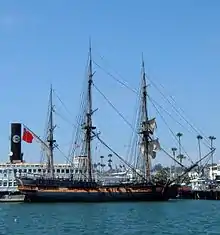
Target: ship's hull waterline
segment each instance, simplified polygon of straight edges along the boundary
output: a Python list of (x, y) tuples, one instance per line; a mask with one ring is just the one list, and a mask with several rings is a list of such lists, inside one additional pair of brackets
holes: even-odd
[(67, 180), (55, 179), (39, 179), (21, 178), (17, 178), (18, 189), (21, 193), (25, 195), (25, 201), (34, 202), (102, 202), (121, 201), (119, 202), (128, 201), (166, 201), (176, 196), (178, 191), (176, 186), (160, 185), (137, 184), (127, 185), (118, 185), (105, 186), (99, 185), (95, 182), (84, 182)]
[(168, 188), (165, 192), (162, 188), (155, 188), (154, 192), (151, 190), (134, 190), (126, 188), (121, 188), (116, 190), (114, 189), (109, 189), (107, 190), (103, 188), (98, 190), (81, 190), (77, 189), (73, 190), (67, 189), (69, 190), (61, 189), (50, 190), (44, 189), (32, 189), (25, 187), (19, 187), (20, 191), (25, 194), (25, 201), (30, 202), (114, 202), (118, 201), (122, 202), (131, 201), (165, 201), (170, 200), (171, 196), (175, 194), (175, 192), (172, 188)]

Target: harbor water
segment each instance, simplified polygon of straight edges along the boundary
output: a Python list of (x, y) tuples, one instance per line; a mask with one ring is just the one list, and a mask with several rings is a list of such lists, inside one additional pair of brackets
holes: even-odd
[(140, 235), (153, 234), (157, 235), (164, 234), (176, 234), (180, 235), (195, 234), (220, 234), (220, 225), (219, 221), (220, 215), (220, 201), (192, 200), (173, 200), (166, 202), (162, 202), (120, 203), (89, 203), (57, 204), (35, 204), (13, 203), (0, 203), (0, 235), (9, 234), (24, 235), (28, 234), (41, 235), (45, 234), (48, 235), (82, 235), (101, 235), (105, 234), (114, 235)]

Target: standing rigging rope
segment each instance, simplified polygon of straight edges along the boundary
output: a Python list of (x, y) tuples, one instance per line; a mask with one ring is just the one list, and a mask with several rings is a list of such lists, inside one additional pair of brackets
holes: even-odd
[[(131, 164), (126, 161), (118, 154), (108, 145), (95, 133), (93, 134), (96, 135), (97, 139), (108, 149), (115, 155), (126, 165), (135, 173), (140, 177), (145, 180), (146, 180), (145, 177), (138, 172), (137, 171)], [(141, 173), (143, 173), (142, 171)]]
[[(148, 77), (148, 79), (155, 88), (162, 96), (172, 107), (181, 118), (199, 135), (200, 134), (204, 135), (203, 136), (205, 141), (208, 142), (209, 142), (208, 139), (204, 133), (203, 134), (200, 130), (199, 131), (197, 127), (196, 129), (195, 126), (190, 123), (178, 110), (170, 101), (159, 89), (153, 81)], [(169, 95), (169, 96), (172, 100), (172, 101), (176, 103), (172, 96)], [(180, 107), (179, 109), (184, 113), (182, 109)], [(210, 144), (209, 145), (210, 147)]]
[[(174, 137), (176, 141), (178, 141), (176, 136), (169, 126), (164, 118), (160, 113), (158, 109), (151, 100), (150, 100), (152, 104), (156, 110), (159, 115), (161, 116), (163, 121), (168, 128), (170, 132), (171, 132)], [(115, 108), (110, 101), (109, 102), (107, 98), (103, 93), (102, 94), (100, 90), (98, 90), (102, 95), (115, 110), (123, 119), (124, 121), (126, 120), (120, 112), (116, 109)], [(130, 88), (129, 86), (124, 83), (125, 82), (120, 81), (120, 84), (124, 85), (127, 89), (128, 88), (137, 94), (137, 90), (136, 92), (135, 90)], [(192, 164), (193, 163), (192, 159), (191, 159), (186, 151), (181, 144), (181, 147), (185, 153), (188, 158), (189, 162), (190, 160)], [(131, 128), (131, 124), (130, 123), (126, 121), (126, 122)], [(133, 128), (132, 126), (132, 130), (134, 130)], [(148, 98), (150, 99), (149, 95)], [(97, 62), (96, 65), (98, 65)], [(100, 68), (102, 67), (100, 66), (99, 66)], [(113, 77), (112, 75), (111, 77)], [(118, 82), (118, 79), (117, 80)]]
[[(153, 102), (152, 102), (150, 97), (148, 96), (149, 101), (150, 101), (156, 110), (158, 114), (161, 118), (171, 133), (176, 141), (178, 142), (178, 140), (175, 134), (169, 126), (165, 119), (164, 120), (163, 114), (162, 116), (158, 109)], [(183, 147), (181, 143), (180, 146), (185, 153), (188, 158), (189, 162), (190, 160), (192, 164), (193, 163), (192, 159), (191, 159), (186, 151)]]
[(103, 68), (96, 62), (93, 60), (93, 62), (94, 64), (108, 75), (118, 82), (119, 83), (131, 91), (136, 94), (138, 94), (138, 91), (132, 88), (124, 82), (118, 79), (109, 72), (107, 71)]
[[(148, 95), (149, 99), (151, 99), (152, 104), (153, 103), (166, 113), (168, 114), (168, 117), (169, 115), (171, 119), (172, 119), (177, 123), (184, 129), (190, 133), (192, 133), (192, 129), (191, 131), (178, 121), (170, 114), (172, 113), (170, 113), (165, 109), (161, 106), (163, 105), (157, 104), (159, 103), (155, 101), (152, 97)], [(209, 148), (209, 144), (208, 146), (205, 142), (204, 144)]]
[[(204, 137), (203, 142), (204, 144), (204, 141), (208, 142), (206, 135), (205, 136), (200, 130), (190, 123), (178, 110), (165, 96), (159, 89), (160, 88), (156, 88), (156, 86), (154, 82), (152, 82), (152, 80), (147, 77), (147, 78), (158, 91), (163, 97), (172, 107), (179, 116), (194, 130), (196, 134), (203, 134)], [(107, 71), (101, 66), (96, 62), (94, 60), (94, 62), (96, 65), (98, 67), (103, 71), (117, 82), (119, 83), (134, 93), (138, 94), (137, 93), (137, 90), (134, 89), (129, 86), (126, 82), (119, 79), (114, 76), (114, 75)], [(117, 71), (113, 70), (117, 75), (121, 78), (121, 76)], [(172, 96), (169, 96), (172, 100), (175, 104), (176, 102)], [(104, 61), (103, 57), (99, 55), (99, 56), (103, 62)], [(182, 112), (183, 113), (185, 112), (180, 108), (179, 108)], [(210, 144), (209, 145), (210, 147)]]
[(94, 88), (97, 90), (108, 103), (114, 110), (126, 123), (132, 130), (134, 132), (136, 132), (131, 124), (118, 110), (109, 99), (105, 96), (103, 92), (101, 92), (101, 90), (93, 83)]

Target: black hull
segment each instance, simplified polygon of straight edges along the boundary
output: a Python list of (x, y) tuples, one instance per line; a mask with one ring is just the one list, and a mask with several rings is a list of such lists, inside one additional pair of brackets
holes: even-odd
[(126, 202), (131, 201), (129, 202), (136, 201), (167, 201), (171, 198), (167, 195), (169, 194), (155, 193), (113, 193), (115, 194), (107, 193), (96, 193), (86, 192), (80, 193), (76, 192), (49, 192), (40, 191), (36, 192), (26, 192), (25, 194), (26, 196), (25, 201), (28, 202), (82, 202)]
[(103, 186), (98, 184), (94, 182), (76, 182), (68, 180), (63, 180), (55, 179), (51, 180), (41, 179), (36, 180), (30, 179), (22, 179), (18, 180), (19, 189), (26, 195), (26, 201), (29, 202), (112, 202), (143, 201), (166, 201), (173, 197), (176, 197), (177, 193), (177, 187), (173, 186), (169, 186), (148, 184), (135, 184)]

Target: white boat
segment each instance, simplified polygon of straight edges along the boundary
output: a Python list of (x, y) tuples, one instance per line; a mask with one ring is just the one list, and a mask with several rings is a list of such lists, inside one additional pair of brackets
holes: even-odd
[(19, 192), (11, 192), (13, 193), (7, 192), (6, 194), (2, 195), (1, 194), (0, 201), (1, 202), (24, 202), (25, 198), (25, 195), (24, 195)]

